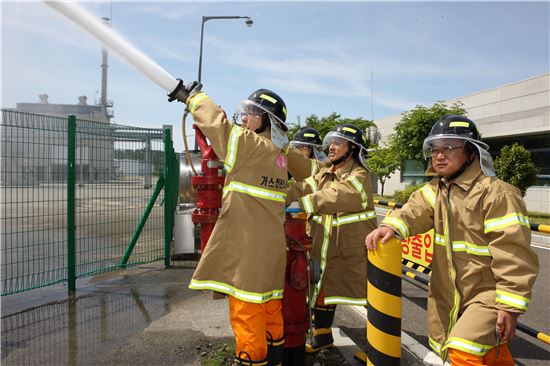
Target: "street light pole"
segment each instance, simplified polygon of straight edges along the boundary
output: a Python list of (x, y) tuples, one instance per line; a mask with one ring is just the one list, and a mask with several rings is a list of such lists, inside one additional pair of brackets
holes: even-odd
[(205, 22), (209, 20), (222, 19), (246, 19), (245, 23), (249, 27), (253, 26), (253, 21), (250, 17), (246, 16), (203, 16), (201, 26), (200, 49), (199, 57), (198, 76), (198, 81), (201, 82), (202, 68), (202, 60), (203, 46), (204, 26)]
[[(203, 16), (201, 25), (200, 48), (199, 56), (198, 75), (198, 82), (201, 82), (202, 70), (202, 62), (203, 46), (204, 30), (204, 26), (205, 22), (209, 20), (224, 19), (246, 19), (245, 23), (248, 27), (252, 27), (254, 21), (248, 16)], [(194, 150), (198, 152), (198, 144), (196, 136), (195, 138), (195, 143)]]

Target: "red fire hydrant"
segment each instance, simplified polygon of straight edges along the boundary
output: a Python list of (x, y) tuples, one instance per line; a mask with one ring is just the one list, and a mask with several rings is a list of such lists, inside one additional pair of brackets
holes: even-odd
[(310, 276), (308, 276), (308, 256), (307, 252), (311, 247), (311, 238), (306, 235), (306, 222), (305, 218), (297, 218), (287, 213), (284, 225), (287, 245), (287, 260), (284, 293), (282, 304), (282, 310), (284, 323), (285, 343), (283, 354), (283, 365), (287, 366), (300, 365), (305, 365), (305, 354), (306, 332), (310, 325), (310, 318), (307, 306), (306, 299)]
[(195, 225), (200, 224), (201, 232), (201, 253), (203, 253), (218, 217), (221, 206), (222, 188), (224, 183), (225, 177), (219, 173), (218, 164), (218, 159), (211, 146), (207, 143), (206, 138), (197, 126), (193, 125), (197, 142), (202, 155), (201, 166), (201, 174), (192, 177), (192, 181), (193, 187), (197, 189), (197, 206), (192, 213), (192, 221)]

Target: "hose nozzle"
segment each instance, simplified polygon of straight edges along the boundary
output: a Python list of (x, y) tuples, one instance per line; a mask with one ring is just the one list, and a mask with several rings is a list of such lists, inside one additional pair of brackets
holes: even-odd
[(176, 87), (173, 91), (168, 94), (168, 101), (171, 102), (175, 100), (179, 101), (180, 102), (185, 103), (189, 95), (189, 93), (185, 90), (184, 81), (178, 78), (177, 77), (178, 83)]

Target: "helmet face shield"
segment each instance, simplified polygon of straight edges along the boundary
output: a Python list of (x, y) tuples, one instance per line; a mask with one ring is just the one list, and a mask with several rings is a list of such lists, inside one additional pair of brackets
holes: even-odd
[(344, 134), (338, 131), (331, 131), (324, 137), (323, 142), (323, 148), (325, 149), (329, 148), (331, 144), (336, 144), (341, 145), (345, 143), (349, 143), (353, 145), (358, 146), (359, 148), (358, 158), (361, 165), (366, 168), (367, 166), (365, 161), (363, 158), (363, 153), (367, 153), (367, 151), (363, 145), (358, 143), (354, 138)]
[[(429, 136), (424, 140), (423, 147), (423, 157), (427, 160), (432, 158), (432, 151), (435, 149), (442, 152), (450, 146), (454, 147), (463, 146), (467, 142), (469, 142), (478, 149), (481, 169), (485, 176), (495, 176), (495, 173), (492, 158), (488, 151), (489, 146), (481, 141), (470, 138), (461, 137), (454, 135), (438, 135), (436, 136)], [(460, 140), (463, 144), (459, 143)]]
[(468, 142), (478, 149), (481, 169), (486, 176), (495, 176), (492, 158), (488, 151), (489, 147), (486, 143), (482, 142), (477, 127), (474, 122), (465, 116), (453, 115), (447, 115), (440, 118), (433, 126), (429, 134), (425, 139), (423, 143), (423, 155), (425, 159), (433, 158), (432, 152), (439, 154), (448, 155), (454, 149)]
[(233, 115), (233, 120), (236, 125), (241, 126), (243, 125), (243, 116), (256, 116), (260, 117), (267, 113), (271, 130), (271, 140), (274, 145), (280, 148), (285, 148), (288, 143), (288, 138), (286, 134), (288, 128), (285, 123), (276, 116), (267, 108), (251, 100), (243, 100), (240, 104), (238, 110)]
[[(478, 140), (467, 137), (457, 136), (458, 135), (439, 134), (441, 135), (429, 136), (424, 140), (423, 145), (423, 155), (424, 159), (428, 159), (432, 157), (432, 152), (435, 145), (446, 145), (454, 147), (460, 145), (459, 141), (463, 142), (462, 147), (465, 142), (470, 142), (475, 145), (480, 147), (483, 149), (488, 150), (488, 145)], [(444, 148), (441, 149), (445, 150)]]
[(274, 124), (285, 133), (288, 129), (285, 123), (276, 116), (267, 108), (250, 100), (243, 100), (240, 104), (238, 110), (234, 113), (233, 117), (234, 121), (238, 126), (242, 125), (242, 118), (247, 115), (257, 116), (261, 116), (266, 113), (267, 113), (272, 124)]
[(266, 113), (270, 112), (266, 110), (252, 101), (248, 100), (245, 100), (240, 103), (239, 107), (233, 116), (234, 123), (240, 126), (243, 124), (242, 119), (245, 116), (260, 116)]
[(320, 162), (324, 162), (327, 158), (327, 157), (323, 149), (322, 145), (319, 145), (307, 142), (297, 141), (290, 141), (289, 145), (293, 146), (298, 149), (305, 147), (309, 147), (310, 148), (314, 158)]
[(258, 115), (258, 116), (268, 112), (267, 110), (252, 101), (248, 100), (245, 100), (240, 103), (240, 107), (241, 113), (249, 115)]
[(314, 144), (309, 142), (300, 141), (296, 141), (292, 140), (293, 141), (290, 141), (289, 145), (299, 148), (303, 146), (314, 147), (321, 147), (321, 145)]
[(324, 162), (327, 158), (327, 157), (324, 151), (319, 147), (318, 148), (314, 148), (313, 151), (315, 158), (316, 159), (321, 162)]
[(362, 148), (362, 146), (358, 144), (351, 138), (347, 136), (335, 131), (331, 131), (324, 137), (322, 146), (324, 150), (325, 149), (329, 148), (330, 145), (334, 143), (338, 144), (342, 144), (346, 142), (349, 142), (358, 146)]

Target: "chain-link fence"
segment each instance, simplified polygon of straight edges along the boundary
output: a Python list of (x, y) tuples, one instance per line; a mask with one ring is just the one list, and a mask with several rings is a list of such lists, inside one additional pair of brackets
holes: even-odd
[[(57, 117), (2, 110), (0, 170), (1, 198), (0, 238), (1, 242), (2, 295), (9, 294), (67, 281), (71, 284), (70, 280), (121, 267), (122, 259), (133, 238), (138, 238), (125, 266), (129, 266), (166, 259), (165, 225), (172, 222), (167, 212), (176, 208), (172, 198), (166, 196), (167, 189), (177, 184), (178, 175), (176, 159), (172, 146), (169, 130), (131, 127), (106, 123)], [(136, 237), (136, 227), (143, 226)], [(159, 195), (155, 202), (151, 199), (153, 195)], [(144, 217), (147, 208), (150, 214)], [(168, 206), (163, 205), (166, 197)]]

